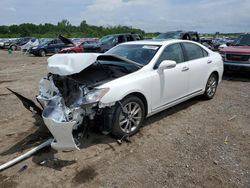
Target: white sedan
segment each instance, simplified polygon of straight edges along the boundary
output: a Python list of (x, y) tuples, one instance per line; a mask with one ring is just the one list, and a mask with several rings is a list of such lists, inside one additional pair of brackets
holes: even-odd
[(52, 148), (59, 150), (67, 150), (78, 149), (79, 143), (78, 138), (91, 126), (89, 122), (94, 121), (99, 127), (102, 132), (106, 134), (110, 133), (118, 137), (135, 134), (141, 126), (145, 118), (198, 95), (202, 95), (207, 99), (212, 99), (215, 94), (218, 83), (221, 81), (223, 72), (223, 62), (221, 56), (198, 43), (190, 41), (176, 40), (150, 40), (148, 41), (138, 41), (121, 44), (113, 48), (104, 54), (89, 53), (77, 54), (58, 54), (53, 56), (48, 59), (48, 76), (40, 81), (40, 94), (37, 98), (43, 107), (43, 111), (42, 116), (46, 125), (54, 137)]

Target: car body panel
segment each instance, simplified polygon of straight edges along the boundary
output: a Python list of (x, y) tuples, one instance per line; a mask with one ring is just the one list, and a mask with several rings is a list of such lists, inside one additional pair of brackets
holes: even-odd
[(226, 47), (221, 50), (221, 52), (227, 53), (244, 54), (250, 54), (250, 46), (228, 46), (230, 47)]

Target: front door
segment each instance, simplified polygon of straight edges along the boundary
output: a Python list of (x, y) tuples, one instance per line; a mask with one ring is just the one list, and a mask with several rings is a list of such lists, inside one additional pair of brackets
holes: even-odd
[[(189, 87), (188, 88), (189, 76), (189, 66), (188, 62), (184, 62), (184, 57), (182, 48), (180, 44), (176, 43), (166, 47), (160, 56), (153, 70), (151, 86), (152, 90), (152, 110), (154, 111), (174, 102), (189, 94), (188, 93)], [(176, 67), (170, 69), (166, 69), (162, 72), (158, 71), (158, 67), (163, 60), (173, 60), (177, 63)]]

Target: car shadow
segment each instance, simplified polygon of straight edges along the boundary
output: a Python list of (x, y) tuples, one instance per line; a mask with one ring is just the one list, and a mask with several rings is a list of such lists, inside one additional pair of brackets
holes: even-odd
[(246, 82), (250, 82), (250, 72), (246, 72), (232, 71), (226, 71), (225, 73), (224, 71), (223, 78), (221, 79), (225, 80), (230, 81), (237, 81)]
[(32, 117), (36, 118), (35, 119), (34, 126), (35, 126), (39, 127), (32, 133), (24, 138), (20, 141), (15, 144), (8, 149), (0, 153), (0, 156), (8, 155), (23, 151), (27, 149), (29, 149), (38, 145), (42, 143), (49, 138), (53, 137), (52, 136), (43, 122), (43, 120), (37, 115), (36, 115)]
[(147, 126), (152, 124), (168, 116), (170, 116), (181, 111), (186, 109), (193, 105), (202, 101), (204, 101), (201, 96), (196, 96), (198, 97), (195, 97), (179, 104), (167, 109), (156, 114), (147, 118), (144, 123), (144, 126)]

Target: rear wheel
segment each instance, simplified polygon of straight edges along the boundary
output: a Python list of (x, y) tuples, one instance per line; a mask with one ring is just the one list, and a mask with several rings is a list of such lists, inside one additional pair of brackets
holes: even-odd
[(41, 50), (40, 49), (39, 54), (41, 57), (45, 57), (46, 55), (45, 51), (43, 50)]
[(205, 92), (203, 95), (205, 99), (212, 99), (214, 96), (216, 92), (218, 83), (218, 79), (217, 75), (213, 73), (214, 74), (211, 74), (208, 80), (206, 85)]
[(122, 100), (120, 104), (121, 105), (118, 105), (114, 114), (113, 120), (113, 124), (112, 133), (114, 136), (121, 137), (128, 134), (131, 135), (135, 134), (140, 128), (143, 122), (145, 115), (145, 108), (143, 103), (142, 100), (135, 96), (131, 95)]

